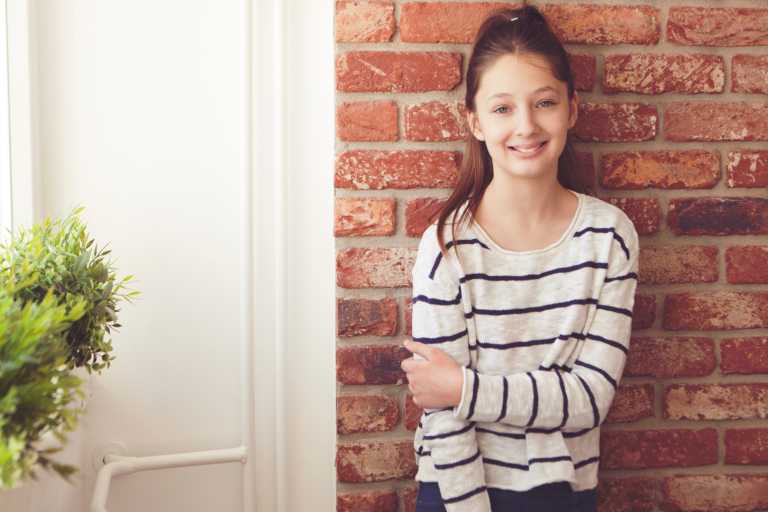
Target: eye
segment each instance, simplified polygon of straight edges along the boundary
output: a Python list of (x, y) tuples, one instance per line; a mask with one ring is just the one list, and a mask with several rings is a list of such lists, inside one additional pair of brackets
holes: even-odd
[(508, 112), (509, 112), (509, 108), (504, 106), (500, 106), (493, 110), (494, 113), (504, 114)]
[[(549, 104), (551, 105), (555, 105), (555, 103), (551, 101), (547, 100), (543, 100), (539, 105)], [(550, 105), (545, 105), (545, 107), (548, 106)]]

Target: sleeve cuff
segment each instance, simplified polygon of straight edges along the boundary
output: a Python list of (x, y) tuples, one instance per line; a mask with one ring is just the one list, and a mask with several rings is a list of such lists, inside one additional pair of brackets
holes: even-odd
[(454, 407), (454, 417), (462, 419), (466, 419), (468, 413), (469, 403), (470, 402), (472, 393), (470, 388), (472, 380), (468, 374), (470, 373), (475, 374), (471, 370), (465, 367), (462, 367), (463, 377), (463, 384), (461, 400), (458, 406)]

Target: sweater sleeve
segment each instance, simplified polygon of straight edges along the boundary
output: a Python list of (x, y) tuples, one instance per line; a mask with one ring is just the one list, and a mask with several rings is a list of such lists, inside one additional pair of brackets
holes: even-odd
[[(430, 456), (447, 512), (490, 512), (490, 503), (487, 492), (482, 459), (475, 436), (474, 422), (456, 418), (451, 408), (434, 410), (425, 408), (421, 426), (423, 436), (420, 457)], [(470, 365), (468, 328), (462, 304), (459, 279), (453, 267), (445, 262), (433, 271), (435, 261), (441, 257), (433, 226), (425, 233), (420, 246), (413, 272), (413, 314), (412, 327), (414, 340), (441, 349), (452, 357), (464, 368)]]
[(639, 242), (634, 227), (627, 218), (621, 233), (616, 235), (610, 253), (606, 277), (601, 287), (592, 321), (585, 329), (583, 345), (571, 372), (556, 368), (549, 370), (539, 370), (505, 376), (489, 376), (464, 368), (464, 390), (461, 403), (454, 410), (455, 417), (467, 420), (485, 422), (500, 422), (521, 427), (575, 431), (585, 431), (598, 427), (605, 418), (613, 400), (626, 360), (631, 332), (632, 312), (637, 281)]

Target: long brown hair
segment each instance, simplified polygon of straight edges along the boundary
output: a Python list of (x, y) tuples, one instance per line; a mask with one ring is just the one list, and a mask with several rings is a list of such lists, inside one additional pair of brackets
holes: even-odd
[[(471, 53), (467, 72), (465, 103), (468, 111), (475, 112), (475, 98), (483, 73), (501, 57), (511, 54), (518, 55), (537, 55), (547, 60), (554, 76), (567, 84), (568, 98), (574, 99), (574, 81), (569, 54), (552, 30), (547, 21), (538, 9), (525, 0), (519, 9), (503, 8), (490, 14), (477, 31)], [(453, 213), (452, 232), (453, 246), (458, 259), (457, 236), (457, 226), (474, 219), (481, 200), (493, 177), (493, 164), (485, 142), (478, 140), (470, 129), (458, 181), (452, 194), (438, 213), (437, 235), (442, 253), (448, 257), (448, 249), (443, 238), (444, 227), (449, 216)], [(585, 194), (592, 188), (587, 182), (577, 157), (569, 134), (563, 151), (558, 160), (557, 178), (562, 187)], [(466, 202), (467, 206), (457, 220), (456, 215), (460, 206)]]

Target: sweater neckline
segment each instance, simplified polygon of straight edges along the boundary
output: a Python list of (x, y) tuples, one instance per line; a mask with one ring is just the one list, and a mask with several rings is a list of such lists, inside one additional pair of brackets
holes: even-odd
[(478, 236), (494, 250), (506, 255), (515, 256), (528, 256), (546, 253), (557, 249), (572, 237), (584, 209), (584, 195), (569, 189), (567, 190), (577, 196), (578, 202), (577, 210), (568, 228), (558, 240), (545, 248), (521, 252), (508, 250), (504, 249), (496, 244), (477, 222), (472, 222), (472, 228)]

